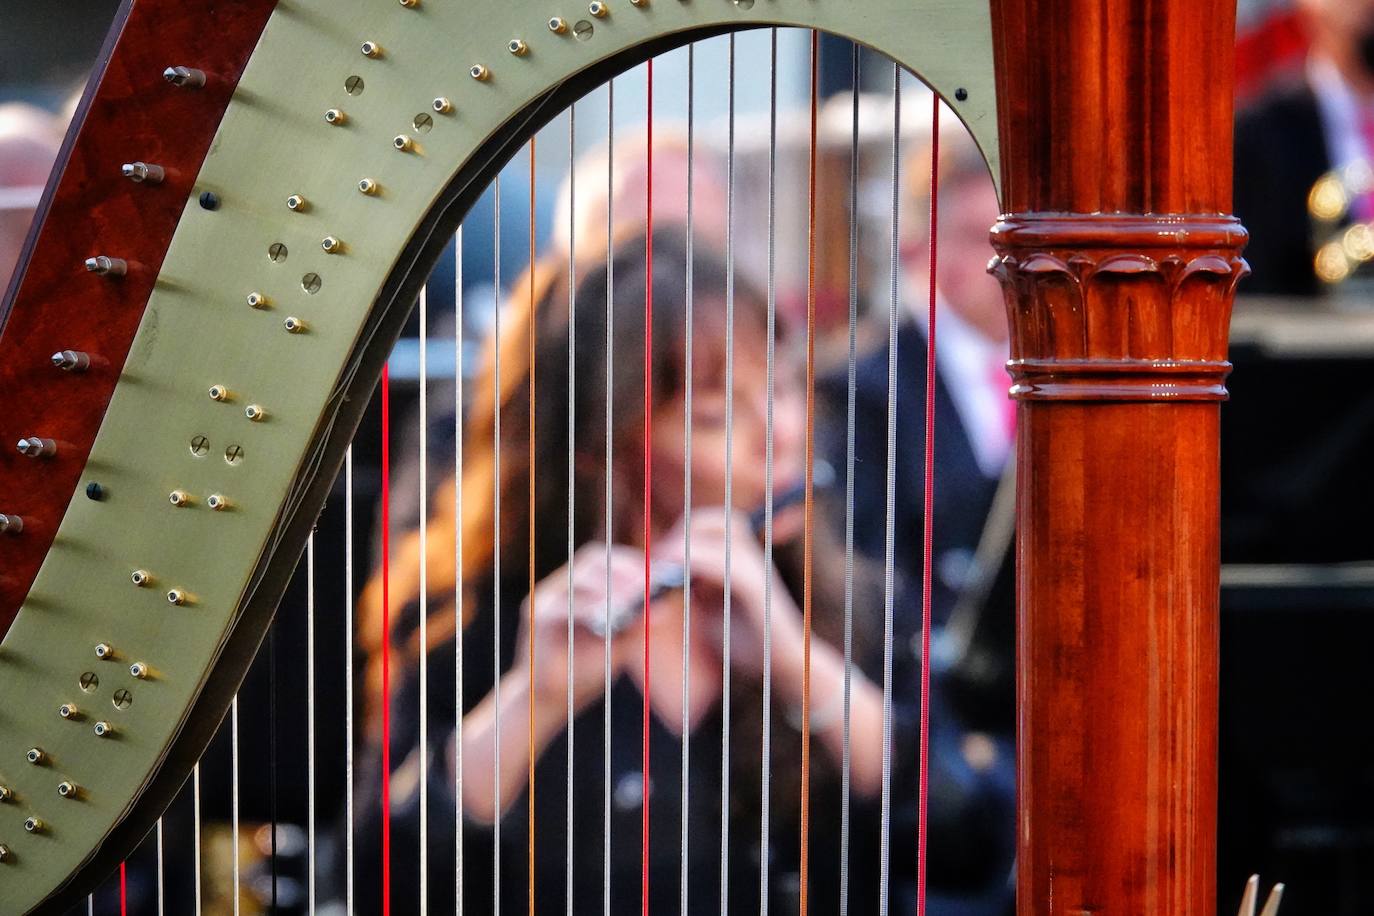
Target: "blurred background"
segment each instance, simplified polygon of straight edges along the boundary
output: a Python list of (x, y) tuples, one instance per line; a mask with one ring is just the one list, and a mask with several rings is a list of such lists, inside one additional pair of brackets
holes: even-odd
[[(1237, 39), (1236, 212), (1251, 230), (1253, 277), (1242, 285), (1233, 323), (1231, 402), (1223, 408), (1223, 525), (1219, 911), (1230, 912), (1249, 873), (1288, 884), (1285, 914), (1362, 914), (1374, 911), (1374, 895), (1363, 882), (1374, 863), (1374, 749), (1369, 722), (1374, 679), (1366, 653), (1374, 641), (1374, 494), (1366, 468), (1374, 443), (1374, 223), (1374, 4), (1365, 0), (1240, 0)], [(6, 3), (0, 11), (0, 288), (6, 287), (75, 105), (118, 5), (116, 0), (68, 0), (60, 5)], [(245, 778), (282, 781), (272, 792), (245, 793), (245, 859), (257, 909), (266, 909), (270, 832), (255, 825), (278, 824), (277, 908), (292, 913), (301, 906), (304, 736), (298, 728), (277, 729), (269, 710), (290, 711), (303, 695), (304, 580), (290, 590), (270, 640), (242, 692), (244, 759), (285, 764)], [(510, 229), (497, 237), (490, 191), (464, 225), (461, 282), (454, 250), (443, 256), (430, 287), (430, 396), (452, 402), (455, 341), (473, 367), (498, 297), (528, 263), (529, 183), (519, 176), (502, 184), (501, 216)], [(763, 281), (768, 104), (767, 33), (741, 34), (739, 55), (766, 76), (738, 81), (739, 259), (754, 281)], [(858, 83), (872, 112), (861, 140), (859, 213), (880, 223), (887, 215), (891, 64), (866, 54)], [(827, 36), (821, 42), (822, 194), (847, 195), (851, 45)], [(809, 37), (783, 31), (778, 47), (779, 185), (804, 182)], [(642, 74), (617, 79), (613, 120), (603, 87), (578, 105), (575, 144), (580, 155), (604, 143), (610, 127), (623, 139), (642, 133), (646, 100)], [(535, 188), (536, 232), (542, 248), (557, 239), (559, 191), (568, 172), (566, 114), (542, 133)], [(805, 302), (804, 199), (783, 195), (777, 224), (792, 240), (779, 246), (779, 312), (794, 319)], [(720, 149), (725, 131), (724, 40), (697, 44), (698, 90), (694, 117), (706, 143)], [(354, 534), (363, 545), (375, 543), (379, 426), (375, 404), (357, 438)], [(847, 256), (822, 265), (818, 290), (822, 359), (832, 366), (844, 356)], [(227, 737), (222, 735), (202, 766), (209, 861), (227, 844)], [(655, 120), (679, 125), (685, 118), (686, 53), (673, 51), (656, 64)], [(419, 321), (414, 318), (392, 361), (393, 411), (412, 412), (419, 385)], [(1010, 685), (1008, 628), (989, 625), (979, 690), (1005, 698)], [(345, 517), (341, 491), (326, 507), (316, 548), (325, 557), (341, 556)], [(398, 532), (415, 526), (418, 461), (400, 462)], [(862, 291), (861, 341), (885, 334), (885, 288)], [(368, 575), (363, 567), (352, 584), (337, 575), (318, 577), (318, 603), (337, 609)], [(131, 865), (131, 895), (150, 900), (150, 850)], [(321, 819), (337, 819), (342, 781), (320, 783)], [(319, 623), (320, 644), (343, 648), (342, 617), (325, 615)], [(904, 134), (915, 151), (928, 106), (912, 100)], [(346, 735), (335, 728), (319, 732), (321, 756), (342, 756)], [(416, 450), (414, 423), (398, 423), (393, 446), (402, 455)], [(822, 219), (833, 250), (842, 247), (848, 227)], [(1000, 713), (979, 724), (994, 734), (1010, 731), (1004, 704)], [(453, 327), (454, 285), (464, 294), (464, 328)], [(207, 893), (223, 890), (223, 870), (206, 865)], [(885, 280), (884, 255), (864, 250), (874, 277)], [(190, 822), (185, 798), (168, 815), (169, 824)], [(112, 912), (115, 890), (106, 887), (92, 906)], [(529, 162), (521, 152), (509, 172), (524, 177)], [(338, 666), (321, 674), (343, 688)], [(190, 882), (183, 873), (167, 875), (171, 886)], [(498, 247), (503, 276), (491, 274)]]

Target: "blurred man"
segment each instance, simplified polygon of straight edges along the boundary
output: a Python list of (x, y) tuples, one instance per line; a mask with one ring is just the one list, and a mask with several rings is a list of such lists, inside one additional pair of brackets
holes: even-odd
[[(965, 829), (970, 843), (955, 858), (963, 866), (931, 873), (933, 912), (996, 916), (1012, 907), (1011, 865), (1014, 854), (1014, 758), (1008, 717), (962, 704), (952, 688), (961, 660), (942, 650), (945, 626), (981, 575), (975, 561), (998, 489), (1011, 458), (1015, 411), (1007, 395), (1008, 331), (1002, 289), (986, 270), (991, 253), (989, 230), (1000, 213), (994, 187), (981, 153), (954, 115), (946, 110), (940, 137), (934, 464), (935, 472), (932, 608), (934, 627), (931, 750), (949, 772), (963, 772), (959, 784), (931, 785), (932, 797), (942, 797), (944, 810), (981, 812)], [(929, 193), (932, 159), (928, 140), (904, 164), (909, 195), (902, 220), (902, 311), (897, 337), (895, 551), (897, 631), (919, 631), (923, 569), (924, 455), (929, 289)], [(886, 527), (888, 345), (858, 357), (855, 390), (855, 547), (879, 563), (884, 558)], [(817, 388), (827, 411), (818, 449), (839, 472), (846, 468), (847, 372), (823, 379)], [(916, 708), (920, 646), (902, 641), (894, 649), (894, 689), (899, 710)], [(893, 796), (894, 822), (903, 826), (914, 807), (910, 784)], [(1009, 679), (995, 690), (1006, 710), (1013, 706)], [(1011, 620), (1010, 602), (989, 611)], [(976, 731), (968, 724), (975, 718), (993, 734)], [(1011, 671), (1010, 644), (1001, 663)]]
[(28, 105), (13, 103), (0, 106), (0, 295), (6, 289), (23, 247), (32, 219), (60, 146), (61, 132), (56, 120), (46, 112)]
[[(1317, 247), (1324, 239), (1314, 239), (1309, 197), (1315, 183), (1330, 170), (1357, 167), (1374, 158), (1374, 0), (1296, 0), (1311, 37), (1311, 53), (1299, 79), (1279, 83), (1238, 116), (1235, 138), (1235, 211), (1252, 234), (1246, 256), (1254, 272), (1243, 288), (1247, 293), (1281, 295), (1315, 295), (1322, 289), (1313, 265)], [(1358, 221), (1374, 220), (1374, 196), (1366, 192), (1350, 202), (1349, 215)]]

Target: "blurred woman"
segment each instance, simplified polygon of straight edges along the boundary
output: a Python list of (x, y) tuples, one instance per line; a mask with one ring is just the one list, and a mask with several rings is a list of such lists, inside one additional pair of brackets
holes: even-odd
[[(599, 912), (607, 873), (613, 913), (637, 907), (640, 893), (644, 696), (650, 696), (649, 892), (654, 913), (676, 912), (680, 898), (682, 817), (687, 816), (689, 912), (720, 912), (724, 892), (732, 910), (758, 912), (760, 889), (764, 654), (771, 652), (772, 693), (768, 894), (778, 906), (797, 899), (800, 846), (800, 718), (803, 662), (801, 513), (795, 505), (775, 517), (772, 563), (749, 515), (763, 506), (766, 492), (767, 324), (763, 298), (736, 284), (733, 327), (726, 326), (727, 268), (722, 259), (698, 245), (688, 302), (686, 240), (679, 231), (659, 229), (653, 240), (652, 436), (645, 443), (644, 366), (645, 238), (632, 239), (615, 248), (611, 288), (612, 376), (607, 398), (607, 270), (604, 262), (586, 269), (571, 298), (566, 263), (541, 265), (531, 315), (528, 289), (512, 298), (474, 396), (465, 436), (460, 518), (453, 483), (441, 490), (428, 530), (429, 748), (419, 749), (418, 678), (400, 662), (417, 651), (419, 537), (399, 545), (391, 569), (394, 670), (401, 670), (392, 719), (393, 904), (407, 912), (418, 906), (419, 753), (429, 759), (429, 901), (444, 910), (454, 905), (455, 811), (461, 804), (461, 878), (465, 912), (526, 911), (530, 854), (536, 871), (534, 912), (563, 912), (568, 868), (577, 912)], [(815, 524), (814, 637), (810, 645), (812, 740), (811, 898), (821, 912), (837, 912), (840, 874), (840, 764), (844, 748), (844, 557)], [(882, 581), (860, 569), (854, 601), (854, 655), (848, 723), (851, 751), (850, 903), (861, 908), (876, 903), (882, 748)], [(791, 348), (780, 343), (774, 415), (774, 493), (793, 490), (803, 480), (805, 414)], [(643, 612), (646, 513), (655, 571), (690, 568), (688, 591), (670, 589)], [(362, 639), (371, 652), (369, 679), (377, 709), (381, 586), (375, 579), (363, 598)], [(361, 906), (377, 901), (376, 821), (359, 827)], [(897, 761), (914, 761), (912, 675), (900, 691)], [(461, 704), (454, 685), (455, 588), (463, 593)], [(912, 835), (898, 835), (895, 887), (915, 865)], [(536, 338), (535, 454), (530, 453), (530, 321)], [(685, 439), (691, 421), (691, 521), (685, 519)], [(722, 796), (727, 798), (729, 873), (721, 882)], [(610, 861), (605, 862), (603, 806), (610, 772)], [(681, 804), (683, 742), (690, 736), (687, 811)], [(569, 376), (570, 298), (575, 299), (575, 371)], [(726, 387), (727, 331), (733, 334), (733, 399)], [(978, 811), (960, 810), (952, 820), (977, 834)], [(648, 507), (643, 504), (645, 445), (653, 455)], [(689, 307), (695, 328), (689, 365), (682, 334)], [(727, 733), (722, 684), (728, 667), (731, 687)], [(531, 756), (535, 773), (532, 839), (528, 780)], [(895, 634), (899, 657), (910, 656), (910, 634)], [(454, 564), (458, 526), (462, 531), (461, 580)], [(573, 793), (571, 838), (566, 834), (569, 784)], [(454, 714), (462, 707), (462, 742), (456, 741)], [(723, 627), (729, 580), (729, 652)], [(529, 507), (529, 476), (535, 480), (534, 518)]]

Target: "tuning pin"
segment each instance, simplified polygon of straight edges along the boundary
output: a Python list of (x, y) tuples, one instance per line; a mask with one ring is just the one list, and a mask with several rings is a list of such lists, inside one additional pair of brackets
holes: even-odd
[(23, 532), (23, 521), (20, 516), (0, 513), (0, 535), (17, 535)]
[(141, 680), (147, 678), (149, 669), (146, 663), (142, 662), (135, 662), (130, 665), (130, 675), (135, 678)]
[(109, 722), (102, 720), (93, 724), (93, 731), (97, 737), (109, 737), (113, 732), (113, 727)]
[(67, 780), (60, 782), (57, 788), (58, 794), (64, 798), (75, 798), (79, 793), (79, 787), (74, 783)]
[(326, 111), (324, 118), (327, 123), (336, 126), (341, 126), (346, 123), (347, 117), (342, 110), (335, 108), (331, 108)]
[(528, 45), (523, 39), (515, 38), (508, 41), (508, 49), (511, 54), (515, 56), (525, 56), (528, 52)]
[(65, 371), (78, 372), (85, 372), (90, 367), (90, 356), (84, 352), (72, 350), (63, 350), (52, 354), (51, 361), (53, 366)]
[(381, 57), (383, 53), (381, 46), (377, 42), (368, 40), (362, 43), (360, 47), (361, 53), (366, 57), (373, 59)]
[(288, 333), (296, 334), (303, 333), (308, 329), (305, 321), (295, 316), (286, 318), (283, 322), (283, 326)]
[(73, 703), (64, 703), (59, 708), (59, 716), (65, 719), (71, 720), (80, 718), (80, 714), (78, 708)]
[(23, 455), (34, 458), (52, 456), (56, 451), (56, 442), (51, 439), (33, 436), (20, 439), (17, 444), (18, 451)]
[(43, 764), (46, 760), (46, 754), (40, 747), (31, 747), (26, 753), (26, 759), (30, 764), (37, 765)]
[(411, 151), (414, 147), (414, 143), (412, 138), (406, 135), (398, 135), (393, 138), (393, 146), (397, 151), (406, 152)]
[(432, 108), (437, 113), (444, 114), (448, 114), (452, 112), (454, 107), (452, 101), (446, 97), (436, 97), (432, 102)]
[(121, 166), (121, 172), (123, 176), (136, 183), (160, 184), (165, 178), (165, 171), (162, 166), (138, 161), (131, 163), (126, 163)]
[(113, 658), (115, 653), (113, 647), (107, 643), (100, 643), (95, 646), (94, 651), (97, 658), (101, 660), (109, 660)]
[(191, 505), (191, 497), (186, 491), (178, 489), (172, 491), (169, 495), (169, 501), (172, 506), (177, 507), (185, 507)]
[(13, 793), (9, 787), (5, 785), (0, 785), (0, 802), (6, 802), (12, 799)]
[(24, 822), (24, 829), (30, 833), (39, 833), (43, 832), (45, 826), (43, 821), (39, 818), (35, 816), (30, 816)]
[(324, 238), (321, 243), (322, 250), (326, 253), (333, 254), (337, 254), (342, 252), (344, 246), (342, 241), (336, 237), (330, 236)]
[(85, 269), (89, 272), (104, 276), (124, 276), (127, 272), (127, 262), (123, 259), (101, 255), (86, 259), (84, 263)]
[(198, 88), (204, 86), (206, 81), (206, 76), (203, 71), (182, 66), (173, 66), (164, 70), (163, 76), (168, 82), (179, 87), (192, 88)]

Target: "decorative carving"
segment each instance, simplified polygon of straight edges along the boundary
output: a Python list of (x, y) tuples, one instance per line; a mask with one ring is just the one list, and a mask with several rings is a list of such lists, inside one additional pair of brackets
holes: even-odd
[(1227, 334), (1237, 284), (1250, 270), (1240, 254), (1248, 235), (1235, 219), (1218, 217), (1030, 215), (1004, 218), (992, 231), (996, 255), (988, 268), (1003, 284), (1011, 333), (1012, 396), (1021, 399), (1115, 400), (1161, 399), (1216, 400), (1225, 399)]

